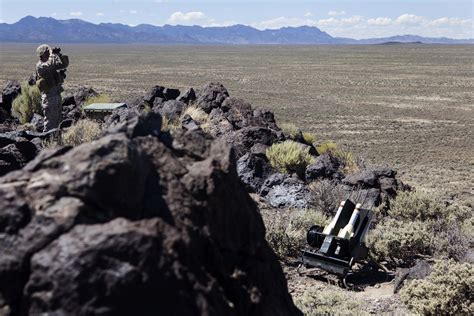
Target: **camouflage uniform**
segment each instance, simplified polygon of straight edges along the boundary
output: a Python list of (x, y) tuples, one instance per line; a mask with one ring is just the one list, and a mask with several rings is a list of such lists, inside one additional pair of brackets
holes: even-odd
[[(46, 62), (39, 61), (36, 66), (37, 85), (40, 90), (42, 99), (42, 106), (44, 113), (44, 130), (45, 132), (58, 127), (61, 121), (61, 97), (60, 95), (63, 90), (61, 85), (64, 80), (62, 76), (58, 71), (58, 70), (67, 68), (69, 64), (68, 56), (55, 54), (51, 53), (49, 58)], [(43, 48), (44, 50), (44, 44), (38, 48), (39, 55)]]

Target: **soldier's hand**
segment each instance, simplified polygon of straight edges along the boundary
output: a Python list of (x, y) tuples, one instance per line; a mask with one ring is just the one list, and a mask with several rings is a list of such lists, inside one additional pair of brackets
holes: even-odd
[(52, 53), (55, 54), (60, 54), (61, 50), (62, 49), (58, 47), (54, 47), (52, 50)]

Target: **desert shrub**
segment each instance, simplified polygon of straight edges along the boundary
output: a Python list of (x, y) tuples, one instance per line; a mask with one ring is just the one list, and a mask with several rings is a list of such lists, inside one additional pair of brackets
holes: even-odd
[(304, 173), (306, 166), (312, 163), (314, 159), (309, 152), (309, 148), (306, 148), (300, 144), (293, 141), (288, 140), (281, 143), (274, 144), (266, 150), (266, 155), (269, 160), (270, 164), (275, 168), (281, 172), (286, 173), (292, 173), (294, 172), (300, 175)]
[(335, 184), (329, 180), (323, 180), (321, 181), (316, 181), (311, 183), (309, 187), (310, 193), (310, 202), (312, 206), (321, 211), (331, 216), (333, 216), (344, 196), (345, 192), (342, 187)]
[(29, 123), (32, 118), (34, 113), (42, 115), (43, 111), (41, 105), (41, 94), (39, 90), (36, 86), (31, 86), (27, 84), (23, 84), (21, 88), (21, 94), (17, 96), (14, 100), (12, 104), (12, 115), (20, 120), (21, 124)]
[(461, 222), (461, 230), (463, 234), (467, 237), (468, 241), (470, 244), (474, 244), (474, 214), (471, 213), (471, 216), (465, 220)]
[(303, 138), (306, 144), (310, 145), (316, 142), (316, 137), (313, 133), (307, 132), (303, 132)]
[(291, 123), (281, 123), (279, 126), (281, 130), (282, 130), (284, 134), (289, 136), (292, 138), (296, 137), (300, 132), (300, 130), (295, 124)]
[(426, 278), (422, 280), (414, 280), (403, 288), (400, 293), (401, 300), (409, 309), (417, 313), (427, 315), (474, 315), (474, 265), (467, 263), (457, 263), (450, 259), (446, 261), (437, 261), (434, 265), (431, 274)]
[(387, 259), (391, 264), (398, 265), (405, 265), (409, 264), (420, 255), (430, 255), (432, 252), (432, 233), (431, 235), (429, 224), (424, 222), (416, 221), (405, 222), (394, 219), (387, 219), (379, 224), (373, 229), (369, 231), (368, 240), (368, 245), (374, 258), (380, 260)]
[(412, 192), (400, 192), (396, 198), (390, 202), (390, 206), (389, 215), (394, 218), (405, 220), (418, 220), (425, 221), (429, 219), (437, 219), (443, 217), (443, 206), (433, 197), (421, 192), (414, 191)]
[(284, 211), (272, 210), (263, 211), (262, 215), (266, 228), (266, 238), (273, 250), (283, 259), (289, 256), (298, 256), (302, 248), (306, 247), (306, 234), (310, 227), (314, 225), (324, 226), (328, 224), (329, 218), (321, 212), (311, 209), (292, 209)]
[(332, 290), (308, 289), (302, 295), (295, 298), (294, 300), (295, 304), (306, 316), (327, 315), (366, 315), (369, 314), (363, 311), (363, 303), (346, 294), (339, 291)]
[(102, 131), (100, 124), (94, 121), (84, 119), (77, 122), (66, 131), (62, 136), (62, 141), (64, 145), (78, 146), (79, 145), (86, 142), (89, 142), (98, 138)]
[(99, 94), (95, 96), (91, 96), (86, 99), (83, 106), (84, 107), (94, 103), (110, 103), (111, 101), (111, 99), (109, 95), (105, 94)]
[(464, 232), (460, 223), (456, 221), (445, 222), (444, 220), (439, 220), (435, 221), (430, 221), (429, 224), (432, 238), (431, 245), (434, 254), (438, 257), (448, 257), (457, 260), (461, 260), (465, 255), (469, 247), (469, 236)]

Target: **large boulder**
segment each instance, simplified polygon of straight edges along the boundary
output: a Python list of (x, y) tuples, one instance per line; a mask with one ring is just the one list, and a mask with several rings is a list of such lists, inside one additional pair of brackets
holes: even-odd
[(215, 140), (203, 132), (177, 132), (171, 146), (163, 143), (150, 126), (156, 124), (155, 113), (149, 113), (152, 117), (138, 116), (112, 126), (108, 136), (73, 148), (60, 148), (43, 152), (21, 170), (8, 174), (0, 179), (0, 311), (9, 311), (13, 314), (124, 315), (136, 314), (211, 315), (296, 315), (300, 314), (291, 300), (283, 273), (276, 256), (265, 240), (265, 229), (256, 205), (247, 193), (236, 172), (236, 163), (232, 148), (221, 140)]
[(206, 113), (210, 113), (214, 108), (219, 108), (225, 100), (225, 99), (229, 97), (229, 94), (227, 90), (222, 84), (218, 83), (212, 83), (212, 82), (205, 85), (198, 93), (196, 103), (199, 108), (203, 109)]

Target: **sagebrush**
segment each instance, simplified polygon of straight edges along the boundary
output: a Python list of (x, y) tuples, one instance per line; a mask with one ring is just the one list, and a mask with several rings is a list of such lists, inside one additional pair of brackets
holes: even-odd
[(387, 260), (392, 264), (397, 266), (402, 265), (408, 265), (414, 261), (419, 255), (432, 255), (432, 235), (429, 228), (429, 224), (418, 221), (405, 222), (394, 219), (387, 219), (380, 223), (373, 229), (369, 231), (368, 238), (368, 245), (373, 257), (379, 260)]
[(368, 315), (368, 313), (363, 311), (363, 302), (357, 300), (345, 293), (341, 293), (340, 291), (332, 290), (308, 289), (301, 295), (294, 299), (296, 306), (307, 316), (332, 315)]
[(474, 315), (474, 265), (467, 263), (458, 263), (452, 260), (439, 261), (434, 264), (433, 269), (429, 276), (422, 280), (414, 280), (404, 287), (400, 292), (400, 296), (403, 303), (411, 310), (419, 314), (428, 315)]
[(296, 173), (301, 176), (305, 171), (306, 167), (314, 161), (314, 159), (309, 152), (309, 147), (290, 140), (288, 140), (281, 143), (274, 144), (266, 150), (266, 155), (270, 163), (273, 167), (281, 172), (286, 173)]
[(283, 259), (287, 257), (294, 257), (299, 255), (302, 248), (306, 247), (306, 233), (312, 225), (324, 226), (328, 224), (329, 218), (321, 212), (313, 209), (290, 209), (285, 211), (275, 210), (268, 210), (262, 211), (262, 215), (266, 229), (266, 238), (273, 250)]
[(14, 100), (12, 104), (12, 115), (17, 118), (23, 124), (29, 123), (32, 118), (34, 113), (41, 115), (43, 115), (43, 111), (41, 105), (41, 94), (38, 88), (34, 85), (23, 84), (21, 87), (21, 93)]

